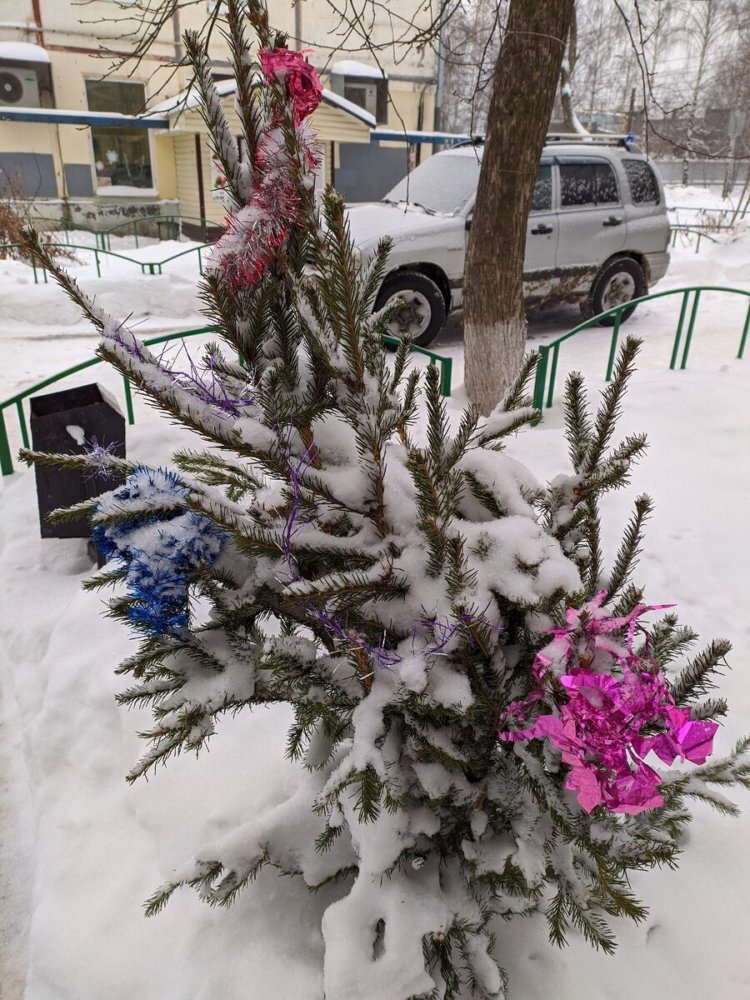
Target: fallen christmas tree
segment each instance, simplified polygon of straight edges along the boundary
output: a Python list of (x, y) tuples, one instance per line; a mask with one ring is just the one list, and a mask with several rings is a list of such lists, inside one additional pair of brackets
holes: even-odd
[[(232, 210), (202, 287), (208, 311), (227, 346), (210, 345), (202, 362), (179, 372), (86, 298), (30, 233), (26, 242), (102, 332), (99, 352), (168, 415), (205, 438), (207, 450), (177, 453), (171, 470), (147, 468), (95, 448), (86, 456), (25, 455), (34, 460), (126, 474), (126, 485), (59, 516), (88, 514), (109, 563), (88, 585), (121, 587), (109, 610), (141, 636), (140, 649), (118, 669), (133, 678), (120, 703), (152, 705), (155, 722), (147, 752), (128, 778), (134, 780), (181, 750), (197, 751), (238, 709), (290, 701), (295, 715), (287, 753), (300, 764), (300, 787), (288, 802), (234, 830), (155, 892), (146, 909), (155, 914), (179, 886), (192, 885), (209, 904), (229, 904), (265, 865), (314, 887), (336, 882), (340, 894), (324, 915), (326, 1000), (415, 1000), (505, 996), (501, 946), (493, 937), (499, 919), (543, 911), (554, 943), (563, 944), (571, 926), (607, 952), (615, 945), (606, 917), (646, 914), (629, 889), (628, 872), (676, 862), (691, 796), (731, 813), (735, 807), (713, 788), (750, 784), (749, 739), (726, 758), (707, 763), (724, 700), (711, 696), (712, 677), (730, 646), (720, 640), (666, 675), (697, 637), (670, 611), (648, 627), (643, 594), (631, 581), (651, 503), (639, 497), (611, 569), (604, 567), (599, 539), (601, 495), (625, 485), (646, 441), (639, 434), (611, 444), (638, 343), (627, 341), (597, 412), (590, 414), (580, 376), (568, 379), (564, 416), (573, 472), (545, 486), (503, 451), (504, 438), (537, 419), (525, 390), (535, 362), (529, 359), (500, 407), (484, 423), (470, 406), (452, 431), (433, 368), (410, 370), (407, 342), (388, 361), (381, 340), (393, 308), (373, 315), (371, 305), (387, 267), (388, 245), (360, 264), (352, 250), (341, 200), (329, 190), (317, 209), (312, 185), (319, 156), (307, 120), (320, 98), (320, 83), (304, 57), (270, 36), (265, 15), (253, 0), (246, 10), (260, 45), (257, 64), (248, 55), (244, 3), (227, 4), (244, 156), (227, 123), (198, 37), (185, 37)], [(694, 765), (662, 773), (647, 758)]]

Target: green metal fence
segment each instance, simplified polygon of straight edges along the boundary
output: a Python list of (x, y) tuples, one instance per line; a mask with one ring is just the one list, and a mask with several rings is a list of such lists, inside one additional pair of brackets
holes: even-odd
[[(58, 226), (60, 231), (67, 237), (69, 233), (77, 231), (89, 232), (94, 235), (97, 247), (102, 250), (111, 250), (111, 234), (134, 235), (136, 248), (139, 248), (139, 229), (150, 224), (156, 224), (159, 235), (157, 239), (170, 238), (161, 236), (162, 227), (176, 227), (179, 235), (180, 224), (184, 221), (197, 224), (200, 228), (203, 242), (207, 242), (207, 232), (209, 228), (216, 228), (217, 224), (203, 218), (171, 213), (131, 218), (105, 229), (95, 229), (84, 224), (56, 218), (39, 216), (30, 220), (33, 225), (43, 222), (52, 222)], [(68, 245), (67, 238), (63, 242)]]
[(712, 234), (716, 232), (733, 232), (735, 227), (722, 225), (713, 228), (711, 233), (705, 232), (705, 227), (699, 224), (673, 224), (671, 227), (670, 242), (671, 246), (675, 248), (678, 235), (692, 236), (696, 236), (695, 249), (695, 253), (699, 252), (702, 240), (707, 240), (712, 243), (716, 244), (720, 241)]
[[(41, 390), (59, 381), (103, 362), (102, 358), (94, 357), (53, 375), (0, 403), (0, 473), (7, 476), (13, 472), (13, 465), (4, 411), (15, 408), (23, 444), (25, 448), (30, 448), (30, 440), (24, 405), (24, 401)], [(452, 359), (413, 345), (412, 352), (428, 357), (431, 364), (438, 364), (440, 368), (440, 391), (443, 396), (451, 396), (452, 372)], [(142, 342), (148, 346), (217, 332), (217, 326), (207, 326), (201, 328), (159, 336)], [(127, 377), (123, 376), (124, 395), (128, 424), (133, 425), (135, 420), (131, 385)], [(397, 347), (399, 342), (396, 338), (384, 337), (384, 342), (389, 346)]]
[(667, 206), (667, 211), (675, 213), (683, 212), (688, 213), (696, 213), (702, 216), (715, 216), (722, 220), (728, 216), (736, 216), (740, 218), (744, 218), (748, 208), (747, 202), (742, 208), (729, 206), (709, 206), (687, 205), (677, 205)]
[[(614, 317), (605, 378), (607, 382), (611, 379), (615, 360), (623, 313), (635, 305), (671, 296), (683, 296), (674, 338), (669, 367), (674, 370), (679, 360), (679, 368), (685, 370), (695, 330), (701, 296), (706, 292), (717, 292), (743, 296), (750, 299), (750, 291), (718, 286), (697, 286), (685, 288), (672, 289), (645, 296), (617, 306), (580, 324), (550, 343), (540, 347), (540, 358), (536, 374), (533, 397), (534, 406), (539, 410), (553, 406), (555, 383), (559, 359), (560, 345), (582, 331), (598, 325), (603, 318)], [(750, 329), (750, 305), (749, 301), (744, 320), (737, 357), (743, 359)], [(687, 330), (684, 324), (687, 317)]]
[[(116, 224), (103, 232), (107, 239), (107, 249), (109, 249), (109, 239), (112, 234), (117, 234), (122, 230), (124, 235), (128, 235), (132, 229), (136, 247), (138, 249), (138, 228), (144, 225), (156, 223), (158, 229), (161, 234), (161, 226), (178, 226), (178, 234), (180, 224), (184, 221), (191, 223), (197, 223), (201, 230), (201, 237), (204, 243), (208, 242), (207, 237), (207, 228), (217, 228), (217, 224), (202, 218), (175, 214), (165, 214), (156, 216), (146, 216)], [(159, 239), (164, 238), (159, 234)]]
[[(97, 276), (101, 278), (101, 257), (111, 257), (127, 261), (139, 267), (142, 274), (153, 275), (161, 275), (163, 271), (163, 266), (177, 259), (190, 254), (197, 254), (199, 272), (203, 274), (202, 252), (210, 248), (210, 244), (200, 244), (174, 254), (159, 261), (141, 261), (123, 254), (104, 249), (98, 245), (94, 247), (65, 243), (66, 249), (91, 253), (94, 255)], [(49, 282), (46, 269), (38, 267), (33, 257), (29, 260), (33, 271), (35, 285), (39, 283), (41, 273), (41, 280), (45, 283)], [(13, 249), (24, 250), (19, 243), (0, 244), (0, 251)], [(59, 246), (54, 241), (46, 241), (42, 246)]]
[[(713, 243), (719, 242), (713, 234), (721, 232), (734, 233), (737, 218), (744, 218), (747, 206), (740, 212), (730, 207), (686, 206), (671, 206), (666, 210), (674, 215), (674, 219), (671, 223), (670, 244), (675, 246), (679, 234), (689, 237), (695, 236), (695, 254), (699, 252), (702, 240), (707, 240)], [(686, 213), (692, 221), (680, 221), (680, 213)], [(728, 217), (731, 221), (726, 223)]]

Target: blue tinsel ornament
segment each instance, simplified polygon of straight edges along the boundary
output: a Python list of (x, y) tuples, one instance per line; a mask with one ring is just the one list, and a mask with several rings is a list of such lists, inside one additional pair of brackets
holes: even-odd
[(119, 560), (126, 568), (125, 578), (130, 598), (127, 614), (131, 622), (153, 635), (173, 634), (189, 625), (188, 591), (192, 574), (200, 564), (214, 564), (228, 536), (224, 530), (208, 519), (186, 509), (187, 489), (176, 474), (168, 470), (139, 467), (129, 476), (124, 485), (100, 498), (94, 520), (101, 519), (93, 531), (93, 538), (106, 558)]

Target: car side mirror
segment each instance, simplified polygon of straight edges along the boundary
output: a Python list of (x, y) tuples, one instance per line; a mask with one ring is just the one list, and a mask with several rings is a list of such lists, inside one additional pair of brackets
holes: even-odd
[(473, 216), (473, 212), (471, 212), (467, 217), (466, 219), (465, 226), (466, 231), (469, 231), (471, 228)]

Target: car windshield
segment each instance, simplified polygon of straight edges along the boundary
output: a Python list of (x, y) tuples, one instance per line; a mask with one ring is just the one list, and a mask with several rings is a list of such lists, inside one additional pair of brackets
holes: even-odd
[(446, 153), (431, 156), (402, 180), (385, 196), (384, 201), (397, 203), (405, 202), (435, 213), (454, 214), (463, 207), (476, 190), (480, 171), (480, 160), (478, 155), (454, 154)]

